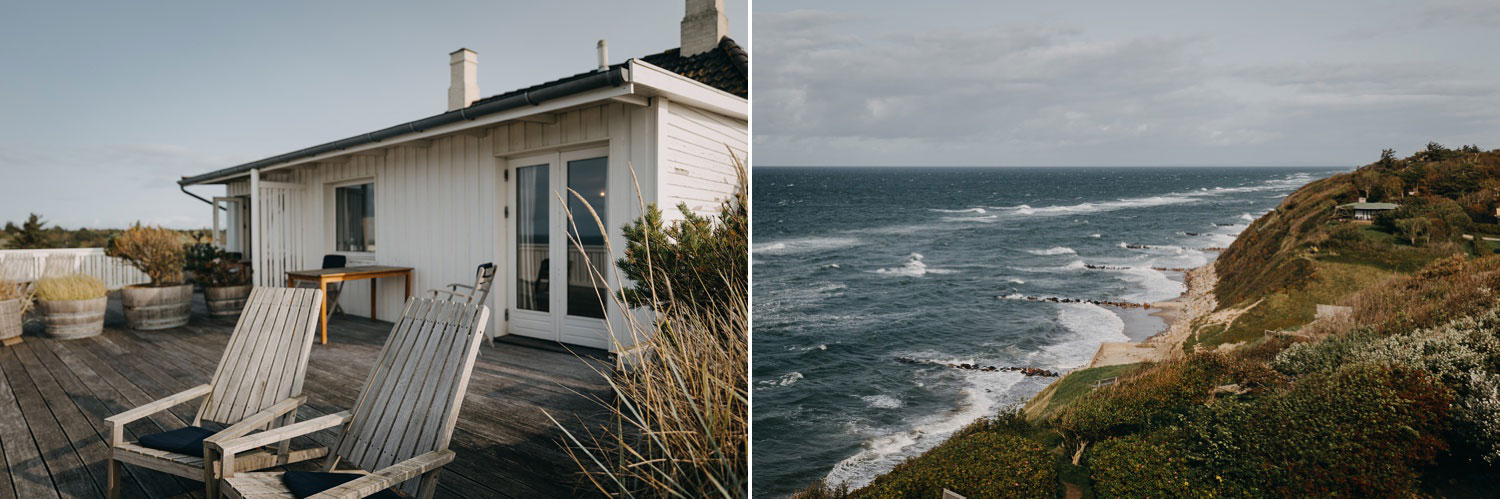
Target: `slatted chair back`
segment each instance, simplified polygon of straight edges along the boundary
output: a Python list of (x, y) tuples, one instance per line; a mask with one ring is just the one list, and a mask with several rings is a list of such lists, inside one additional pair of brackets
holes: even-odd
[[(444, 449), (448, 447), (488, 318), (489, 308), (482, 305), (414, 297), (408, 300), (402, 315), (389, 336), (353, 408), (343, 432), (324, 466), (324, 471), (332, 471), (340, 459), (367, 471), (375, 471), (425, 453)], [(415, 494), (426, 476), (405, 484), (407, 493)]]
[(200, 407), (195, 425), (204, 420), (231, 424), (284, 400), (301, 394), (311, 346), (318, 324), (321, 290), (313, 289), (258, 287), (253, 289), (233, 331), (211, 382), (213, 390)]

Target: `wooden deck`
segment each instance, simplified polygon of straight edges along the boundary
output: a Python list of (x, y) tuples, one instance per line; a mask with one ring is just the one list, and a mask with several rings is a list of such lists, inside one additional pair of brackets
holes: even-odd
[[(235, 320), (208, 318), (199, 296), (189, 326), (164, 331), (138, 332), (126, 328), (114, 298), (103, 336), (66, 341), (43, 338), (37, 325), (28, 325), (24, 343), (0, 351), (0, 498), (103, 497), (105, 488), (108, 427), (102, 418), (205, 382), (211, 377)], [(593, 425), (606, 420), (605, 412), (585, 396), (606, 396), (607, 386), (591, 366), (602, 367), (603, 351), (583, 349), (571, 354), (553, 344), (510, 342), (482, 347), (452, 442), (458, 458), (443, 469), (438, 497), (490, 498), (563, 497), (591, 494), (578, 477), (577, 468), (560, 445), (562, 434), (541, 411), (545, 410), (576, 428), (581, 420)], [(329, 345), (314, 344), (305, 386), (310, 402), (300, 410), (299, 421), (350, 408), (392, 324), (352, 317), (330, 319)], [(201, 497), (201, 483), (126, 465), (124, 497)], [(196, 406), (179, 406), (172, 411), (130, 425), (130, 437), (180, 427), (191, 421)], [(334, 433), (326, 430), (302, 445), (331, 444)], [(295, 469), (312, 469), (306, 462)]]

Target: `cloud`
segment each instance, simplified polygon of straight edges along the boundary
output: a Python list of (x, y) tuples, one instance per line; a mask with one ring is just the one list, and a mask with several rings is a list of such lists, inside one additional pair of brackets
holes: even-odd
[[(1318, 150), (1313, 136), (1328, 140), (1358, 139), (1346, 145), (1356, 151), (1375, 140), (1401, 138), (1397, 130), (1435, 139), (1475, 135), (1475, 128), (1500, 116), (1493, 79), (1443, 62), (1366, 64), (1287, 57), (1300, 63), (1222, 63), (1222, 45), (1206, 35), (1170, 34), (1098, 36), (1064, 23), (1033, 23), (978, 27), (880, 30), (858, 18), (806, 10), (757, 18), (754, 115), (758, 159), (764, 164), (1147, 164), (1175, 155), (1243, 164), (1251, 153), (1274, 151), (1253, 161), (1318, 161), (1335, 155), (1296, 156)], [(1476, 109), (1477, 102), (1491, 104), (1487, 110)], [(1391, 124), (1398, 117), (1411, 123)]]

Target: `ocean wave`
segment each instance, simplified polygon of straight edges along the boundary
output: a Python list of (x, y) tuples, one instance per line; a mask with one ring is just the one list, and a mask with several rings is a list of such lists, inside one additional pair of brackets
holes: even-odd
[(786, 350), (791, 351), (810, 351), (814, 350), (825, 351), (827, 350), (827, 344), (817, 344), (819, 345), (806, 347), (790, 346), (786, 347)]
[(861, 244), (859, 239), (847, 237), (810, 237), (758, 243), (751, 248), (756, 255), (778, 255), (797, 254), (826, 251), (845, 248)]
[[(910, 427), (900, 431), (872, 429), (864, 433), (871, 433), (858, 452), (835, 465), (824, 479), (831, 484), (846, 484), (854, 488), (868, 484), (875, 476), (885, 472), (909, 457), (925, 452), (944, 441), (956, 431), (980, 418), (992, 415), (1006, 404), (1017, 402), (1008, 399), (1010, 389), (1026, 377), (1017, 372), (958, 371), (965, 384), (959, 391), (962, 396), (959, 406), (952, 410), (919, 419)], [(974, 362), (968, 359), (951, 363)]]
[(1244, 213), (1240, 216), (1240, 220), (1241, 219), (1248, 222), (1252, 222), (1257, 219), (1256, 218), (1255, 216), (1248, 213)]
[(943, 217), (941, 220), (945, 222), (966, 223), (993, 223), (999, 220), (999, 215), (988, 215), (986, 216), (958, 217)]
[(929, 274), (948, 274), (953, 272), (952, 270), (929, 268), (923, 261), (924, 257), (919, 253), (910, 253), (905, 263), (900, 267), (876, 269), (873, 273), (910, 277), (919, 277)]
[(1078, 254), (1075, 250), (1068, 247), (1056, 246), (1051, 248), (1039, 250), (1026, 250), (1027, 253), (1044, 256), (1053, 255)]
[(869, 407), (880, 409), (893, 409), (902, 407), (904, 404), (900, 399), (887, 395), (873, 395), (871, 396), (863, 396), (859, 398), (866, 402)]
[(1068, 303), (1059, 305), (1057, 317), (1058, 323), (1075, 334), (1064, 341), (1043, 347), (1032, 355), (1051, 363), (1052, 366), (1063, 369), (1075, 368), (1088, 363), (1096, 352), (1100, 344), (1107, 342), (1130, 341), (1124, 332), (1125, 326), (1123, 320), (1116, 314), (1101, 306), (1087, 303)]
[(930, 211), (945, 213), (971, 213), (986, 214), (986, 209), (979, 207), (975, 207), (973, 208), (954, 210), (945, 209), (929, 208)]
[(1152, 207), (1197, 202), (1196, 197), (1180, 194), (1131, 198), (1124, 198), (1113, 201), (1087, 202), (1071, 205), (1058, 205), (1036, 208), (1024, 204), (1018, 206), (1000, 209), (1008, 209), (1017, 214), (1031, 216), (1049, 216), (1104, 212), (1124, 209)]
[(1125, 280), (1131, 282), (1138, 290), (1121, 297), (1124, 301), (1137, 302), (1153, 302), (1173, 299), (1179, 296), (1185, 291), (1185, 287), (1180, 283), (1170, 278), (1163, 272), (1146, 267), (1134, 267), (1119, 271), (1119, 275)]
[(786, 374), (775, 380), (764, 380), (757, 383), (764, 386), (778, 386), (783, 387), (792, 385), (805, 378), (800, 372), (793, 371)]

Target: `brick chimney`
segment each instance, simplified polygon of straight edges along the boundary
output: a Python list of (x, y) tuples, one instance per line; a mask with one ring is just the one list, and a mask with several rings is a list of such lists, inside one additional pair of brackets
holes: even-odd
[(479, 99), (479, 89), (477, 81), (477, 53), (466, 48), (462, 48), (450, 54), (450, 70), (451, 82), (448, 91), (448, 101), (447, 110), (452, 111), (466, 107), (475, 101)]
[(723, 0), (686, 0), (686, 12), (681, 24), (681, 56), (688, 57), (716, 49), (728, 31), (728, 22), (723, 12)]

